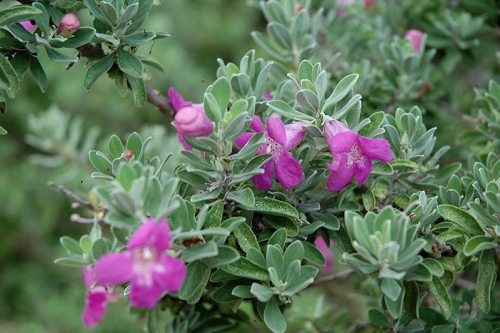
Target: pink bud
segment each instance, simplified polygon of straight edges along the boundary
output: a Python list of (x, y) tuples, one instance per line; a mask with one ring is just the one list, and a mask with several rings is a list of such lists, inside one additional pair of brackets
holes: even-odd
[(345, 5), (349, 6), (347, 5), (353, 5), (355, 1), (356, 0), (337, 0), (338, 5)]
[(262, 99), (267, 102), (267, 101), (271, 101), (272, 100), (272, 96), (268, 91), (264, 91), (262, 94)]
[(71, 35), (74, 32), (80, 28), (80, 22), (78, 18), (75, 14), (71, 13), (69, 13), (64, 15), (57, 29), (57, 34), (65, 36)]
[(23, 21), (19, 23), (23, 26), (23, 28), (26, 30), (31, 33), (32, 33), (37, 29), (37, 25), (32, 23), (29, 21)]
[(211, 121), (204, 112), (202, 105), (198, 105), (194, 105), (181, 108), (175, 115), (175, 125), (178, 132), (179, 133), (192, 137), (207, 136), (211, 134), (213, 130), (213, 125)]
[(421, 46), (423, 35), (424, 34), (420, 31), (415, 29), (411, 29), (406, 32), (405, 37), (411, 44), (414, 53), (420, 53)]
[(374, 0), (363, 0), (363, 6), (364, 10), (369, 10), (374, 6), (376, 1)]
[(129, 161), (134, 157), (134, 152), (131, 150), (125, 150), (122, 155), (124, 157)]

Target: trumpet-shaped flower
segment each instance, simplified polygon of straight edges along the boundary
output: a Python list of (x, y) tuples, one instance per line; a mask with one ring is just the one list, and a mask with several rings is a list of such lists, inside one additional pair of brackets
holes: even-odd
[(110, 289), (103, 285), (96, 284), (93, 271), (90, 266), (85, 266), (82, 270), (83, 278), (87, 291), (84, 311), (82, 315), (82, 319), (86, 327), (92, 327), (99, 323), (103, 318), (106, 311), (107, 303), (116, 299), (117, 295)]
[(166, 218), (156, 222), (149, 218), (134, 234), (130, 239), (127, 246), (127, 251), (104, 255), (96, 262), (94, 270), (97, 283), (105, 285), (112, 285), (130, 282), (131, 290), (129, 296), (133, 306), (149, 308), (153, 308), (166, 292), (174, 292), (180, 290), (186, 275), (186, 267), (184, 262), (179, 259), (169, 255), (165, 252), (170, 246), (170, 235)]
[(209, 136), (213, 131), (213, 124), (206, 114), (205, 115), (203, 104), (195, 104), (190, 101), (186, 101), (182, 96), (175, 88), (169, 88), (168, 93), (170, 103), (175, 112), (175, 125), (178, 139), (185, 149), (190, 151), (192, 148), (184, 139), (182, 135), (192, 137)]
[(372, 161), (376, 160), (387, 163), (393, 160), (393, 154), (388, 141), (384, 139), (373, 139), (361, 136), (349, 129), (342, 123), (336, 120), (325, 122), (324, 133), (325, 137), (333, 157), (332, 163), (327, 164), (330, 171), (327, 182), (329, 190), (333, 192), (339, 192), (355, 178), (358, 184), (364, 184), (366, 181), (372, 168)]
[(252, 180), (257, 189), (264, 191), (272, 189), (274, 174), (283, 189), (289, 189), (298, 185), (304, 177), (302, 168), (298, 160), (291, 155), (290, 150), (297, 146), (303, 140), (305, 136), (301, 123), (296, 123), (284, 125), (280, 118), (271, 117), (266, 120), (267, 130), (263, 125), (261, 120), (258, 116), (254, 116), (250, 126), (255, 131), (241, 134), (235, 141), (235, 144), (241, 148), (258, 132), (265, 133), (266, 141), (257, 152), (257, 155), (264, 154), (270, 154), (272, 158), (261, 167), (265, 170), (263, 174), (254, 176)]

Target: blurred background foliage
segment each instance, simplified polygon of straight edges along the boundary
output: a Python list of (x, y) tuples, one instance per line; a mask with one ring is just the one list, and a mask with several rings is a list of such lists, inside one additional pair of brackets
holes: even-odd
[[(65, 185), (83, 195), (88, 188), (89, 176), (88, 150), (82, 141), (75, 145), (81, 149), (75, 150), (73, 144), (64, 141), (70, 131), (79, 140), (91, 131), (95, 131), (97, 143), (90, 143), (91, 147), (98, 146), (113, 133), (123, 137), (128, 133), (137, 131), (146, 136), (151, 135), (155, 138), (150, 148), (164, 156), (179, 145), (176, 140), (168, 135), (173, 131), (169, 119), (149, 105), (141, 109), (135, 108), (131, 95), (122, 98), (118, 95), (113, 81), (103, 76), (88, 92), (83, 87), (84, 67), (81, 61), (68, 71), (63, 63), (54, 63), (42, 58), (49, 80), (49, 89), (44, 95), (30, 78), (23, 80), (21, 93), (9, 104), (9, 110), (2, 117), (2, 124), (10, 132), (0, 140), (0, 246), (0, 333), (79, 332), (84, 330), (80, 317), (84, 300), (84, 286), (76, 288), (81, 280), (80, 272), (55, 265), (52, 261), (64, 252), (58, 241), (61, 234), (81, 235), (87, 227), (70, 221), (71, 210), (70, 201), (47, 186), (49, 179)], [(164, 66), (165, 74), (154, 70), (150, 84), (165, 95), (169, 86), (175, 86), (188, 98), (201, 100), (206, 86), (215, 79), (216, 58), (236, 62), (246, 50), (254, 47), (249, 31), (257, 28), (261, 19), (259, 10), (247, 6), (244, 1), (221, 0), (167, 0), (153, 10), (146, 25), (153, 30), (169, 32), (172, 38), (156, 41), (150, 54)], [(99, 332), (140, 332), (142, 324), (127, 314), (126, 304), (114, 304), (104, 323), (92, 331)], [(38, 137), (51, 138), (40, 147), (33, 147), (28, 142), (39, 142)], [(83, 133), (80, 137), (72, 131), (78, 121), (82, 122)], [(47, 135), (55, 128), (67, 132)], [(66, 158), (60, 161), (48, 156), (62, 155)], [(56, 126), (52, 123), (55, 118), (60, 122)], [(82, 22), (91, 21), (82, 15)]]
[[(29, 332), (79, 332), (84, 330), (80, 318), (84, 300), (84, 287), (75, 287), (81, 279), (79, 272), (54, 265), (52, 261), (63, 253), (58, 241), (60, 235), (80, 236), (88, 227), (70, 221), (71, 210), (70, 201), (48, 187), (47, 182), (52, 180), (74, 190), (84, 197), (91, 184), (87, 154), (90, 148), (101, 147), (104, 140), (114, 133), (124, 138), (128, 132), (139, 131), (143, 137), (153, 135), (151, 152), (163, 156), (180, 147), (174, 137), (170, 120), (149, 105), (141, 109), (135, 108), (131, 96), (120, 98), (111, 79), (100, 78), (89, 92), (84, 89), (82, 79), (86, 73), (82, 61), (67, 71), (63, 63), (52, 63), (42, 58), (49, 80), (49, 90), (43, 95), (31, 79), (23, 80), (21, 92), (9, 105), (9, 111), (0, 118), (9, 135), (0, 138), (0, 317), (0, 332), (12, 333)], [(411, 0), (379, 1), (369, 10), (362, 10), (362, 0), (341, 9), (335, 0), (313, 1), (314, 8), (325, 7), (329, 9), (328, 26), (318, 37), (318, 44), (327, 46), (317, 56), (333, 74), (335, 80), (354, 71), (361, 75), (356, 90), (363, 95), (363, 109), (368, 112), (418, 105), (427, 113), (425, 117), (428, 127), (438, 126), (438, 146), (451, 143), (469, 127), (474, 126), (463, 115), (474, 116), (474, 87), (486, 89), (489, 79), (499, 80), (499, 12), (494, 0), (415, 1)], [(157, 41), (151, 49), (144, 48), (165, 67), (165, 74), (153, 70), (149, 84), (165, 94), (168, 87), (174, 86), (187, 98), (199, 102), (206, 87), (215, 77), (216, 59), (237, 63), (245, 51), (257, 47), (249, 33), (254, 30), (264, 31), (266, 23), (255, 0), (166, 0), (154, 8), (147, 23), (149, 29), (171, 33), (171, 38)], [(317, 331), (317, 327), (331, 327), (333, 331), (344, 331), (350, 317), (358, 317), (367, 312), (362, 307), (360, 290), (378, 299), (371, 282), (357, 279), (324, 284), (301, 296), (289, 312), (291, 331)], [(419, 29), (427, 33), (427, 47), (437, 48), (427, 78), (433, 85), (422, 83), (419, 92), (408, 97), (383, 94), (388, 91), (404, 91), (392, 88), (382, 78), (401, 75), (388, 66), (383, 67), (385, 59), (380, 45), (389, 45), (395, 36), (402, 38), (408, 29)], [(140, 332), (143, 324), (137, 317), (127, 315), (125, 302), (111, 305), (103, 323), (92, 332)], [(445, 157), (450, 160), (464, 160), (467, 156), (459, 149), (454, 149)], [(346, 305), (360, 312), (347, 315), (340, 310)], [(80, 19), (86, 24), (91, 20), (82, 13)], [(343, 17), (338, 17), (338, 10), (344, 10)], [(94, 139), (82, 143), (84, 137)]]

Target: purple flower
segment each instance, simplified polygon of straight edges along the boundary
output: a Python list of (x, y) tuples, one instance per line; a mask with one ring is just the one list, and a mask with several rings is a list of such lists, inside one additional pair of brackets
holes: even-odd
[(393, 154), (388, 141), (384, 139), (372, 139), (361, 136), (350, 130), (342, 123), (336, 120), (332, 120), (325, 123), (324, 132), (325, 137), (333, 157), (332, 163), (327, 164), (330, 171), (327, 182), (330, 192), (338, 192), (346, 186), (355, 178), (358, 184), (363, 184), (365, 183), (372, 168), (372, 160), (378, 160), (387, 163), (393, 160)]
[(213, 131), (213, 122), (205, 115), (203, 104), (195, 104), (190, 101), (184, 100), (180, 93), (179, 94), (175, 88), (169, 88), (168, 93), (170, 103), (176, 114), (175, 117), (175, 125), (179, 142), (181, 143), (186, 150), (191, 151), (192, 147), (185, 141), (182, 135), (193, 137), (206, 136), (210, 135)]
[(83, 277), (87, 290), (84, 311), (82, 315), (82, 319), (86, 327), (92, 327), (99, 323), (103, 318), (106, 311), (107, 303), (115, 300), (117, 296), (113, 291), (102, 285), (96, 284), (93, 271), (90, 266), (85, 266), (82, 270)]
[(157, 222), (149, 218), (144, 224), (140, 226), (130, 239), (127, 246), (128, 250), (120, 253), (113, 253), (102, 256), (97, 262), (94, 269), (96, 281), (100, 284), (107, 285), (123, 284), (129, 281), (131, 290), (129, 297), (133, 306), (149, 308), (153, 308), (166, 292), (174, 292), (180, 290), (186, 275), (186, 267), (184, 262), (179, 259), (169, 255), (165, 251), (170, 248), (170, 235), (167, 220), (163, 219)]
[(333, 241), (330, 241), (330, 245), (328, 246), (325, 241), (322, 237), (318, 235), (315, 240), (315, 245), (321, 252), (325, 258), (326, 262), (325, 268), (322, 270), (326, 273), (330, 273), (332, 271), (333, 265)]
[(80, 28), (80, 22), (78, 18), (75, 14), (71, 13), (68, 13), (63, 16), (59, 25), (57, 29), (57, 34), (65, 36), (68, 36)]
[(19, 22), (23, 27), (26, 30), (31, 33), (32, 33), (37, 29), (37, 25), (32, 23), (29, 21), (21, 21), (23, 22)]
[(411, 29), (406, 32), (405, 37), (411, 44), (414, 53), (420, 53), (422, 40), (424, 34), (420, 31), (415, 29)]
[(256, 155), (265, 154), (271, 154), (272, 158), (261, 167), (264, 169), (264, 174), (254, 176), (253, 181), (257, 189), (264, 191), (271, 189), (273, 184), (273, 177), (275, 173), (279, 183), (284, 189), (289, 189), (298, 185), (304, 177), (302, 168), (298, 160), (290, 154), (290, 150), (297, 146), (304, 138), (305, 134), (302, 128), (302, 123), (295, 123), (286, 125), (278, 118), (268, 118), (266, 122), (267, 126), (267, 131), (258, 116), (254, 116), (250, 126), (255, 132), (247, 132), (242, 134), (235, 140), (235, 144), (241, 148), (258, 132), (266, 133), (266, 141), (260, 148)]

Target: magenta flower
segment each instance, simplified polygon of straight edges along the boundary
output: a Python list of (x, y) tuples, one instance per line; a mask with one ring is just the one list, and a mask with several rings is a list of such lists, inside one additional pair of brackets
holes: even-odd
[(116, 299), (117, 295), (110, 289), (105, 286), (97, 284), (96, 283), (93, 272), (90, 266), (85, 266), (82, 270), (83, 277), (87, 290), (84, 311), (82, 315), (82, 319), (86, 327), (92, 327), (101, 322), (106, 311), (107, 303)]
[(372, 139), (361, 136), (347, 128), (344, 124), (336, 120), (332, 120), (325, 123), (324, 132), (325, 137), (333, 157), (332, 163), (327, 164), (330, 171), (327, 182), (330, 192), (338, 192), (347, 186), (355, 177), (358, 184), (364, 184), (366, 181), (372, 168), (372, 160), (378, 160), (387, 163), (393, 160), (393, 154), (388, 141), (384, 139)]
[(182, 96), (175, 88), (169, 88), (168, 93), (170, 103), (176, 114), (174, 123), (176, 128), (178, 140), (186, 150), (191, 151), (192, 147), (185, 141), (182, 135), (193, 137), (206, 136), (210, 135), (213, 131), (213, 122), (205, 115), (203, 104), (195, 104), (190, 101), (186, 101)]
[(325, 241), (322, 237), (318, 235), (315, 240), (315, 245), (321, 252), (325, 258), (326, 262), (325, 268), (322, 270), (326, 273), (330, 273), (332, 271), (333, 267), (333, 241), (330, 240), (330, 245), (328, 246)]
[(415, 29), (411, 29), (406, 32), (405, 37), (411, 44), (414, 53), (420, 53), (422, 40), (424, 34), (420, 31)]
[(266, 141), (260, 148), (256, 155), (265, 154), (271, 154), (272, 158), (261, 167), (264, 169), (264, 174), (254, 176), (252, 180), (257, 189), (264, 191), (268, 190), (272, 188), (274, 175), (275, 173), (279, 183), (284, 189), (289, 189), (298, 185), (304, 177), (302, 168), (298, 160), (290, 154), (290, 150), (297, 146), (304, 138), (305, 134), (302, 128), (302, 123), (297, 123), (286, 125), (278, 118), (268, 118), (266, 122), (267, 126), (267, 131), (258, 116), (254, 116), (250, 126), (255, 132), (249, 132), (241, 134), (235, 141), (236, 145), (241, 148), (258, 132), (263, 132), (266, 136)]
[(63, 16), (59, 25), (57, 29), (57, 34), (64, 36), (68, 36), (79, 29), (80, 27), (80, 22), (78, 18), (75, 14), (71, 13), (68, 13)]
[(163, 219), (157, 222), (149, 218), (144, 224), (140, 226), (130, 239), (127, 246), (128, 250), (120, 253), (113, 253), (104, 255), (96, 262), (94, 270), (97, 283), (107, 285), (123, 284), (130, 281), (131, 290), (129, 297), (133, 306), (149, 308), (153, 308), (166, 292), (174, 292), (180, 290), (186, 275), (186, 267), (184, 262), (179, 259), (169, 255), (165, 251), (170, 248), (170, 235), (167, 220)]
[(37, 29), (37, 25), (32, 23), (29, 21), (21, 21), (23, 22), (19, 22), (23, 27), (26, 30), (31, 33), (32, 33)]

